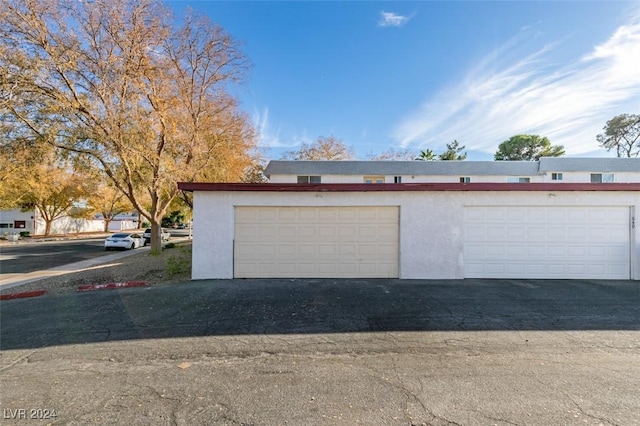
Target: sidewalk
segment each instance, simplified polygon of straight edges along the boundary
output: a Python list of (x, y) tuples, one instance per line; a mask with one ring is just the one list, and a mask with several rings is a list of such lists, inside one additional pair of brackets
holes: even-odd
[[(138, 254), (146, 253), (150, 251), (150, 246), (146, 246), (131, 250), (127, 250), (65, 265), (58, 266), (47, 270), (35, 271), (28, 273), (20, 273), (0, 275), (0, 290), (4, 290), (40, 280), (48, 278), (91, 269), (103, 266), (117, 260)], [(187, 237), (175, 237), (167, 243), (163, 243), (163, 247), (168, 243), (178, 243), (191, 240)], [(81, 239), (79, 238), (58, 238), (61, 239)], [(92, 236), (91, 238), (100, 238)]]
[(28, 273), (23, 273), (7, 274), (0, 277), (0, 290), (16, 287), (25, 284), (47, 278), (66, 274), (90, 269), (110, 263), (123, 258), (149, 251), (151, 247), (147, 246), (132, 250), (128, 250), (65, 265), (60, 266), (46, 270), (36, 271)]

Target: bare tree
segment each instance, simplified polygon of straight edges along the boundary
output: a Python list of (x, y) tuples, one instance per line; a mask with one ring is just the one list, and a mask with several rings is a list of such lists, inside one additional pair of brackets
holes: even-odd
[(382, 161), (411, 161), (416, 159), (419, 154), (415, 151), (409, 148), (398, 149), (390, 148), (385, 151), (379, 154), (371, 154), (367, 155), (367, 160)]
[(237, 103), (228, 93), (228, 84), (241, 79), (249, 64), (236, 43), (220, 26), (187, 13), (179, 23), (159, 1), (151, 0), (5, 0), (0, 11), (0, 99), (4, 99), (1, 121), (20, 127), (33, 138), (66, 150), (75, 160), (94, 164), (152, 225), (152, 252), (161, 251), (160, 222), (178, 192), (176, 181), (193, 181), (205, 171), (222, 168), (219, 155), (221, 144), (238, 144), (230, 152), (242, 153), (255, 144), (248, 122), (238, 110)]
[(328, 137), (320, 136), (312, 144), (303, 143), (298, 150), (289, 151), (285, 152), (282, 158), (289, 160), (327, 160), (331, 161), (348, 160), (352, 159), (354, 155), (352, 148), (345, 145), (343, 141), (332, 135)]

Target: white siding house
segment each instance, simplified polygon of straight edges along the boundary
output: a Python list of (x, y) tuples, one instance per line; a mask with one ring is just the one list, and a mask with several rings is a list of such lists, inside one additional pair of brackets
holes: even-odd
[[(21, 232), (29, 232), (30, 235), (42, 235), (45, 231), (45, 221), (36, 209), (25, 211), (15, 209), (11, 210), (0, 210), (0, 235), (5, 235), (18, 234)], [(101, 232), (104, 228), (104, 220), (97, 220), (73, 218), (68, 216), (61, 216), (53, 221), (50, 232), (52, 235), (59, 234), (68, 234), (88, 232)]]
[(450, 182), (473, 183), (477, 182), (494, 183), (534, 183), (539, 182), (562, 183), (589, 183), (593, 181), (605, 183), (617, 182), (640, 183), (640, 158), (562, 158), (544, 157), (537, 161), (271, 161), (264, 171), (271, 183), (298, 183), (314, 180), (307, 183), (446, 183)]

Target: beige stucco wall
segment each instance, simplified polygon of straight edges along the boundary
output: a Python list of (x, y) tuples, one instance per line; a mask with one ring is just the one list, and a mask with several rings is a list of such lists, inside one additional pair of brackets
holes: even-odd
[(632, 208), (631, 215), (637, 226), (631, 231), (631, 278), (640, 280), (640, 234), (637, 217), (640, 207), (640, 192), (461, 192), (455, 191), (439, 192), (225, 192), (196, 191), (194, 195), (194, 230), (192, 279), (228, 279), (233, 277), (234, 206), (400, 206), (400, 279), (463, 279), (463, 212), (465, 206), (626, 206)]

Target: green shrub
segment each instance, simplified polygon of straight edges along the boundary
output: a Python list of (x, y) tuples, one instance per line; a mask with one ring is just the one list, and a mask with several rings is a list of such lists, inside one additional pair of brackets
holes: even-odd
[(168, 257), (165, 270), (168, 276), (172, 277), (179, 274), (185, 273), (190, 271), (191, 267), (191, 249), (182, 249), (179, 254)]
[(18, 234), (22, 237), (30, 237), (30, 232), (28, 231), (22, 231)]
[(165, 249), (169, 249), (177, 247), (176, 246), (176, 244), (172, 242), (168, 243), (164, 246)]

